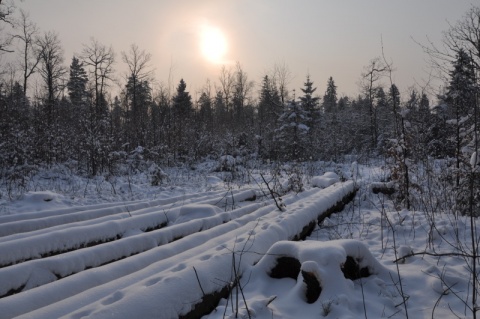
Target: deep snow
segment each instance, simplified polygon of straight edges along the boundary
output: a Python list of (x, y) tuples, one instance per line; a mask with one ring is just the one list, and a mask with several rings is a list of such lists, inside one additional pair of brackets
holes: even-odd
[[(431, 212), (397, 210), (386, 195), (371, 193), (372, 184), (377, 186), (384, 175), (381, 169), (355, 165), (337, 166), (325, 175), (304, 176), (305, 191), (282, 196), (285, 211), (279, 211), (264, 188), (260, 192), (261, 182), (234, 186), (221, 175), (205, 174), (179, 186), (154, 188), (145, 184), (129, 185), (131, 199), (120, 202), (113, 195), (106, 203), (104, 197), (80, 203), (75, 197), (50, 191), (33, 192), (16, 201), (1, 203), (4, 214), (0, 219), (0, 260), (11, 266), (0, 268), (0, 295), (14, 291), (18, 293), (0, 298), (0, 318), (133, 318), (173, 318), (188, 311), (207, 294), (235, 281), (234, 272), (242, 275), (240, 282), (241, 291), (234, 288), (229, 300), (223, 299), (213, 312), (205, 318), (253, 318), (406, 318), (435, 318), (470, 317), (469, 304), (471, 296), (470, 260), (449, 253), (460, 253), (458, 246), (467, 249), (470, 236), (469, 221), (466, 216), (456, 218), (440, 211), (435, 213), (433, 225)], [(344, 210), (325, 219), (304, 243), (287, 241), (329, 201), (335, 201), (338, 196), (328, 197), (340, 188), (345, 191), (357, 186), (359, 190), (354, 200)], [(273, 278), (272, 271), (281, 256), (297, 259), (301, 267), (294, 277)], [(361, 268), (368, 269), (370, 275), (348, 280), (342, 271), (348, 256), (356, 260)], [(314, 275), (322, 288), (316, 300), (309, 300), (304, 276)], [(87, 238), (97, 241), (114, 236), (111, 241), (78, 249)], [(55, 256), (38, 258), (63, 247), (65, 252)], [(403, 258), (411, 253), (450, 254), (439, 257), (426, 254)], [(336, 183), (344, 177), (353, 178), (354, 182)], [(146, 231), (148, 226), (163, 224), (162, 228)], [(253, 193), (258, 197), (254, 202), (246, 201)]]

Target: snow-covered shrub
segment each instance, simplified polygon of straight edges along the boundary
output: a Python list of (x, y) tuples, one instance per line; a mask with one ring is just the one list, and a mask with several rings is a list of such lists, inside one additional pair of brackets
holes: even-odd
[(146, 164), (144, 158), (144, 153), (145, 149), (141, 146), (138, 146), (136, 149), (131, 152), (130, 153), (127, 159), (127, 164), (128, 162), (131, 172), (134, 173), (140, 171), (144, 171), (146, 167), (145, 168)]
[[(293, 166), (286, 164), (285, 165), (273, 168), (271, 173), (274, 178), (277, 192), (280, 194), (284, 194), (292, 191), (296, 193), (302, 192), (304, 190), (304, 186), (303, 179), (304, 175), (300, 168), (295, 165)], [(287, 179), (280, 183), (280, 181), (285, 175)]]
[(288, 178), (287, 191), (292, 191), (296, 193), (302, 192), (304, 189), (304, 187), (302, 179), (302, 174), (298, 171), (300, 170), (294, 170), (290, 175)]
[(15, 198), (21, 195), (28, 190), (32, 175), (33, 175), (38, 171), (38, 167), (34, 165), (24, 164), (7, 168), (6, 168), (1, 172), (3, 181), (6, 187), (6, 191), (10, 199)]
[(218, 172), (232, 172), (236, 170), (236, 161), (234, 157), (230, 155), (224, 155), (222, 156), (221, 156), (218, 162), (217, 166), (215, 170)]
[(152, 163), (149, 168), (148, 170), (150, 177), (151, 184), (152, 186), (156, 186), (160, 185), (163, 181), (168, 179), (168, 175), (157, 165), (154, 163)]

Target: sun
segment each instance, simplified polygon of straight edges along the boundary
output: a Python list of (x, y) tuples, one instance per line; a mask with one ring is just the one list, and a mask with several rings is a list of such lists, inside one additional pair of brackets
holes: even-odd
[(227, 51), (227, 42), (225, 37), (222, 31), (218, 28), (208, 25), (204, 25), (201, 30), (200, 39), (200, 45), (201, 51), (204, 57), (208, 60), (213, 63), (222, 63), (223, 60)]

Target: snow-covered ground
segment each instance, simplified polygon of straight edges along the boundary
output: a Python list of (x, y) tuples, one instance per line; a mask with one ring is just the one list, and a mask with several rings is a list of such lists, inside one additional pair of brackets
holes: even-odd
[[(468, 255), (471, 235), (470, 220), (466, 217), (454, 217), (442, 211), (426, 212), (397, 209), (385, 194), (372, 194), (372, 183), (383, 182), (385, 173), (380, 168), (357, 165), (329, 165), (322, 163), (315, 168), (306, 167), (300, 175), (304, 191), (288, 167), (276, 177), (263, 170), (268, 189), (258, 171), (230, 173), (213, 173), (210, 167), (199, 168), (194, 172), (174, 170), (168, 172), (170, 179), (159, 187), (149, 185), (147, 177), (83, 183), (79, 177), (69, 177), (75, 188), (59, 182), (50, 190), (31, 191), (13, 201), (2, 199), (0, 213), (0, 318), (176, 318), (191, 312), (216, 291), (229, 296), (211, 307), (212, 312), (203, 318), (393, 318), (471, 318), (471, 261)], [(354, 189), (358, 189), (355, 197), (344, 209), (323, 220), (304, 241), (293, 241), (317, 216), (343, 199)], [(270, 190), (279, 191), (275, 202), (270, 195)]]

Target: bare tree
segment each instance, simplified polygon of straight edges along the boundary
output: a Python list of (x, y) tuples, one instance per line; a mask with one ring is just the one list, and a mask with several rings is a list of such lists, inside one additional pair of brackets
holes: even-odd
[(12, 16), (13, 12), (14, 12), (15, 8), (13, 1), (0, 0), (0, 53), (5, 52), (14, 52), (9, 48), (12, 42), (13, 38), (8, 34), (3, 31), (3, 29), (6, 25), (12, 27), (14, 27)]
[(288, 99), (288, 86), (292, 78), (292, 75), (290, 70), (288, 66), (283, 62), (282, 64), (278, 63), (275, 64), (273, 68), (273, 80), (276, 85), (277, 85), (282, 105), (284, 105), (286, 100)]
[(46, 98), (48, 119), (51, 120), (53, 116), (53, 112), (54, 104), (58, 93), (62, 90), (61, 81), (67, 72), (63, 64), (64, 60), (64, 54), (57, 34), (53, 32), (47, 32), (36, 41), (40, 52), (40, 58), (41, 62), (40, 73), (45, 83), (47, 94)]
[(443, 40), (441, 46), (436, 44), (427, 38), (428, 44), (418, 43), (429, 57), (432, 68), (438, 72), (438, 76), (443, 82), (447, 82), (449, 78), (449, 73), (451, 64), (462, 49), (471, 56), (476, 70), (480, 70), (480, 6), (472, 6), (463, 17), (463, 20), (459, 20), (456, 24), (450, 26), (449, 30), (443, 32)]
[(376, 84), (388, 69), (387, 68), (382, 60), (378, 56), (370, 61), (368, 65), (364, 67), (364, 71), (361, 75), (362, 77), (361, 86), (363, 90), (364, 90), (368, 100), (370, 123), (370, 128), (372, 148), (376, 148), (378, 137), (378, 133), (377, 112), (374, 103), (374, 96), (376, 89)]
[(113, 65), (115, 61), (115, 55), (112, 47), (107, 48), (106, 46), (100, 43), (92, 37), (89, 44), (84, 44), (81, 57), (85, 64), (90, 67), (90, 74), (93, 78), (95, 94), (95, 103), (96, 113), (99, 115), (101, 104), (104, 98), (104, 92), (107, 81), (112, 80), (113, 69)]
[(144, 139), (146, 135), (144, 127), (148, 116), (148, 107), (145, 100), (145, 93), (150, 90), (150, 82), (153, 72), (153, 71), (150, 65), (151, 58), (151, 54), (139, 49), (137, 45), (132, 44), (128, 53), (122, 52), (122, 61), (127, 64), (128, 72), (126, 75), (126, 87), (125, 94), (127, 105), (129, 102), (129, 113), (131, 113), (129, 119), (132, 126), (129, 134), (131, 134), (132, 141), (143, 144), (147, 142)]
[[(243, 69), (240, 63), (236, 62), (236, 70), (234, 76), (234, 81), (233, 106), (232, 125), (234, 136), (234, 140), (238, 140), (235, 142), (240, 142), (240, 135), (246, 136), (246, 128), (249, 124), (254, 125), (248, 120), (253, 120), (253, 116), (251, 116), (251, 102), (250, 104), (251, 94), (254, 86), (254, 82), (249, 80), (247, 73)], [(241, 143), (245, 143), (245, 137)]]
[(220, 91), (222, 92), (225, 105), (228, 114), (230, 110), (230, 101), (232, 96), (232, 92), (234, 88), (235, 78), (233, 73), (231, 69), (229, 67), (228, 70), (224, 64), (221, 69), (219, 78), (220, 84)]
[(468, 53), (473, 58), (473, 62), (477, 70), (480, 69), (480, 7), (472, 6), (468, 12), (464, 15), (463, 20), (458, 21), (455, 25), (451, 26), (449, 30), (444, 33), (444, 43), (450, 52), (457, 54), (462, 49)]
[(238, 107), (243, 108), (248, 100), (250, 96), (252, 90), (254, 86), (254, 82), (248, 80), (248, 75), (243, 69), (240, 63), (236, 62), (236, 67), (234, 87), (234, 95), (237, 101)]
[(18, 39), (21, 43), (20, 64), (23, 74), (23, 87), (24, 95), (26, 95), (27, 89), (28, 79), (34, 74), (41, 59), (42, 50), (38, 48), (38, 44), (35, 40), (39, 32), (38, 27), (29, 18), (29, 14), (23, 10), (20, 10), (20, 18), (16, 25), (19, 29), (19, 33), (14, 35), (14, 38)]
[(130, 80), (131, 82), (133, 91), (132, 102), (135, 107), (136, 104), (136, 95), (137, 87), (141, 81), (149, 80), (153, 73), (153, 71), (150, 65), (151, 58), (151, 54), (147, 53), (143, 50), (140, 50), (136, 44), (132, 44), (128, 53), (122, 51), (122, 58), (123, 62), (127, 64), (129, 72), (127, 75), (127, 81)]
[(404, 200), (407, 209), (410, 209), (410, 187), (409, 168), (407, 164), (409, 162), (408, 157), (410, 145), (408, 145), (407, 138), (408, 135), (404, 116), (399, 113), (400, 105), (397, 105), (398, 101), (395, 95), (397, 92), (393, 79), (393, 63), (388, 61), (385, 55), (383, 44), (383, 37), (382, 40), (382, 54), (384, 65), (384, 69), (389, 80), (391, 89), (390, 90), (392, 105), (392, 111), (394, 119), (394, 125), (395, 139), (396, 141), (392, 148), (395, 150), (394, 160), (397, 162), (398, 169), (399, 181), (402, 200)]

